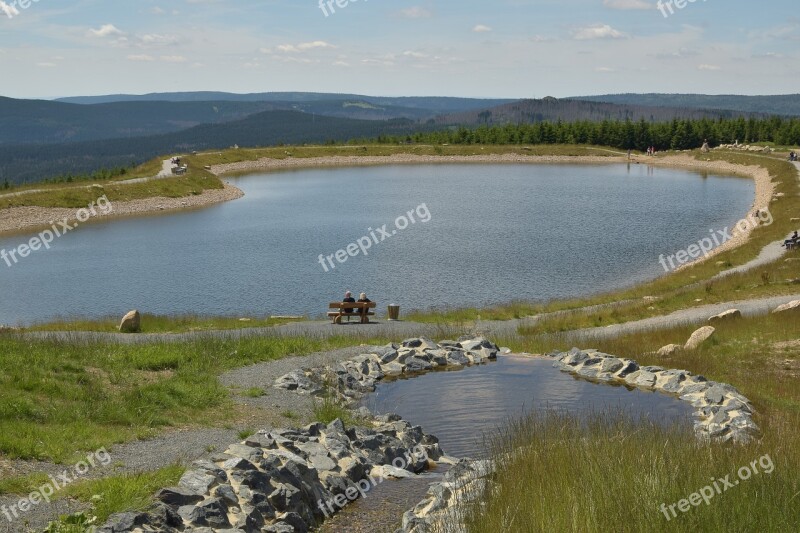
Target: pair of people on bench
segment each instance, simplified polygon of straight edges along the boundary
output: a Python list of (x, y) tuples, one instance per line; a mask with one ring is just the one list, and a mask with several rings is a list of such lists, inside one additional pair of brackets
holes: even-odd
[(800, 245), (800, 236), (798, 235), (798, 231), (796, 230), (790, 239), (786, 240), (785, 239), (784, 245), (785, 247), (796, 246)]
[[(344, 303), (368, 303), (372, 301), (368, 298), (364, 292), (360, 293), (358, 301), (352, 297), (352, 293), (350, 291), (346, 291), (344, 299), (341, 301)], [(346, 315), (350, 315), (354, 313), (360, 313), (363, 311), (349, 308), (351, 309), (344, 309), (343, 311)], [(349, 323), (350, 316), (348, 316), (348, 321)], [(363, 312), (367, 312), (364, 309)]]

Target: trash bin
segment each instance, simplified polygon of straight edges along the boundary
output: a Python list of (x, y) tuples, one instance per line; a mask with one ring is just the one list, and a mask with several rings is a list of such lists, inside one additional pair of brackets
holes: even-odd
[(392, 304), (388, 306), (388, 320), (393, 321), (399, 320), (399, 318), (400, 306), (398, 305)]

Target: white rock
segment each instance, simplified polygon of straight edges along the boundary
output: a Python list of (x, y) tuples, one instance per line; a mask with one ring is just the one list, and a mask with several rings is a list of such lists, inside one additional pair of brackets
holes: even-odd
[(410, 472), (390, 465), (375, 466), (370, 472), (370, 476), (374, 478), (383, 478), (381, 479), (392, 478), (400, 479), (405, 478), (410, 478), (415, 475)]
[(795, 300), (780, 306), (775, 309), (772, 313), (779, 313), (793, 311), (800, 311), (800, 300)]
[(740, 310), (736, 309), (729, 309), (729, 310), (709, 318), (708, 323), (712, 324), (728, 320), (736, 319), (742, 317)]
[(665, 346), (658, 350), (657, 356), (662, 357), (670, 357), (676, 354), (684, 348), (680, 345), (674, 344), (670, 344)]
[(710, 338), (715, 332), (715, 328), (711, 326), (704, 326), (694, 332), (685, 344), (684, 349), (689, 350), (693, 350), (697, 348)]

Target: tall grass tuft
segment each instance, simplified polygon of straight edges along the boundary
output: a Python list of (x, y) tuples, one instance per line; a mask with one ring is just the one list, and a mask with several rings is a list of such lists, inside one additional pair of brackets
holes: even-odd
[[(565, 414), (539, 411), (511, 424), (488, 444), (499, 464), (492, 483), (483, 496), (482, 505), (468, 513), (468, 530), (475, 533), (559, 531), (588, 532), (667, 532), (794, 531), (800, 521), (800, 506), (797, 501), (800, 484), (800, 436), (794, 431), (780, 431), (748, 446), (729, 446), (698, 442), (692, 433), (676, 428), (665, 428), (610, 413), (599, 413), (582, 422)], [(684, 513), (675, 508), (677, 516), (670, 514), (669, 507), (721, 478), (737, 479), (737, 471), (767, 456), (773, 467), (770, 474), (757, 463), (759, 472), (747, 480)]]

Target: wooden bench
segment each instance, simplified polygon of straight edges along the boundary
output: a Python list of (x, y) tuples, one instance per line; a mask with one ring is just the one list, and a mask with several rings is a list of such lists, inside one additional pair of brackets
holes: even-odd
[[(342, 317), (352, 317), (359, 318), (361, 324), (369, 323), (369, 316), (373, 316), (376, 314), (369, 309), (376, 309), (376, 302), (357, 302), (351, 303), (337, 302), (333, 302), (328, 305), (330, 310), (327, 314), (334, 324), (342, 324)], [(347, 314), (346, 310), (352, 310), (353, 312)]]

